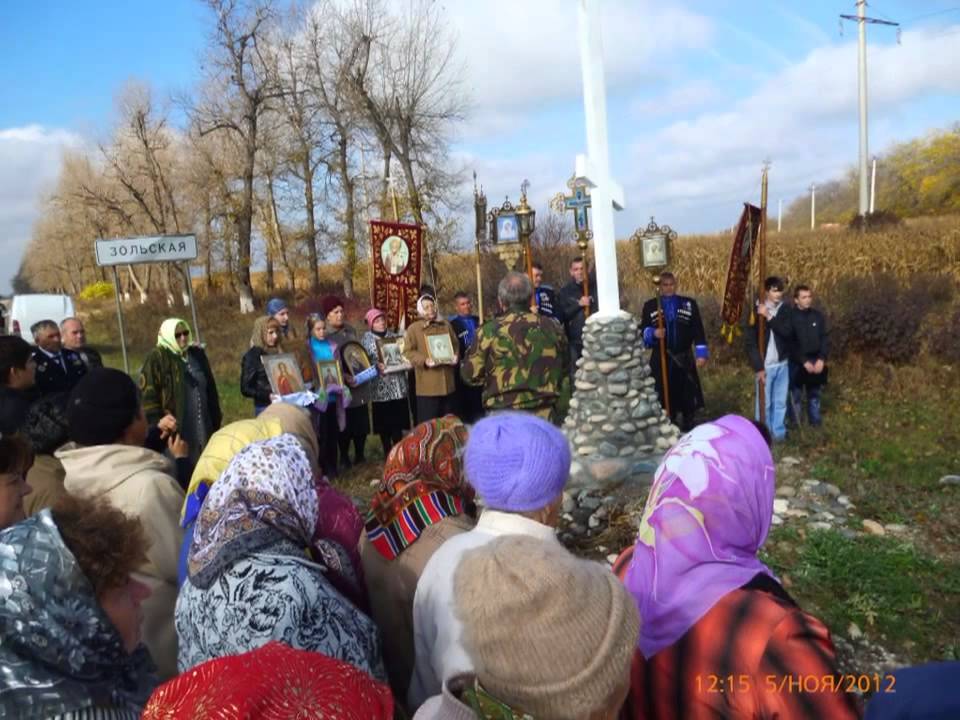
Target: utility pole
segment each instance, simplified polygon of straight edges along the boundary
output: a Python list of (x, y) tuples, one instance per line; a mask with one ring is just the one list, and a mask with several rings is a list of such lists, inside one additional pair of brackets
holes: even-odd
[(780, 233), (782, 226), (782, 199), (778, 199), (778, 209), (777, 228), (777, 232)]
[(815, 217), (816, 213), (815, 200), (815, 184), (811, 184), (810, 188), (811, 196), (811, 205), (810, 226), (811, 230), (815, 230)]
[(859, 216), (865, 216), (870, 210), (867, 180), (868, 148), (867, 76), (866, 59), (866, 25), (869, 23), (900, 27), (897, 22), (866, 17), (866, 0), (857, 0), (857, 15), (841, 14), (839, 18), (858, 22), (858, 83), (859, 105), (859, 197), (858, 212)]
[(874, 155), (872, 162), (872, 166), (870, 190), (869, 212), (872, 216), (875, 211), (875, 195), (876, 181), (877, 157)]

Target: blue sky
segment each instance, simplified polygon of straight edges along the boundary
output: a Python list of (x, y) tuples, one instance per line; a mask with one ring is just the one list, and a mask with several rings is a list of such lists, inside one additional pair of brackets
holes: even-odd
[[(842, 38), (838, 31), (838, 14), (855, 12), (853, 1), (603, 0), (611, 169), (625, 189), (627, 207), (617, 218), (618, 236), (626, 235), (652, 215), (683, 233), (716, 230), (733, 224), (744, 200), (758, 201), (760, 163), (771, 159), (771, 206), (782, 198), (785, 204), (811, 184), (832, 178), (857, 161), (856, 26), (846, 22)], [(95, 3), (11, 1), (0, 4), (0, 86), (5, 87), (0, 116), (0, 290), (6, 293), (35, 220), (40, 196), (54, 183), (63, 147), (90, 145), (110, 133), (114, 95), (128, 78), (149, 82), (161, 98), (190, 89), (196, 80), (210, 17), (196, 0), (134, 3), (102, 0)], [(454, 144), (453, 162), (467, 171), (476, 169), (492, 203), (516, 194), (523, 178), (531, 180), (531, 196), (541, 211), (572, 172), (574, 156), (585, 147), (574, 3), (570, 0), (446, 0), (445, 9), (459, 45), (465, 87), (471, 95), (471, 111)], [(897, 46), (895, 29), (872, 26), (868, 29), (871, 106), (870, 152), (881, 152), (891, 144), (960, 121), (960, 5), (954, 0), (875, 0), (867, 13), (903, 22), (902, 44)]]

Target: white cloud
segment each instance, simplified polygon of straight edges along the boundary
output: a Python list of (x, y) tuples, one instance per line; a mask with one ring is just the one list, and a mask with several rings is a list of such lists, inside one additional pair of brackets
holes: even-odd
[(60, 129), (48, 129), (38, 125), (0, 129), (0, 256), (3, 260), (0, 276), (0, 292), (7, 293), (11, 290), (10, 282), (18, 269), (23, 252), (30, 237), (32, 226), (36, 219), (42, 194), (52, 186), (59, 172), (63, 150), (80, 144), (80, 138), (71, 132)]
[(643, 97), (637, 98), (631, 103), (630, 112), (639, 119), (653, 117), (660, 117), (697, 110), (713, 104), (722, 96), (719, 90), (711, 81), (700, 79), (674, 87), (658, 97), (653, 98)]
[[(517, 128), (519, 120), (530, 111), (543, 108), (547, 104), (579, 98), (581, 84), (576, 3), (551, 0), (490, 0), (486, 2), (455, 0), (447, 4), (447, 14), (458, 38), (459, 52), (467, 65), (465, 84), (475, 106), (464, 136), (475, 137), (489, 132)], [(652, 0), (609, 0), (601, 5), (606, 77), (609, 88), (618, 88), (662, 71), (671, 57), (688, 49), (705, 47), (712, 40), (713, 26), (709, 19), (671, 3)]]
[[(838, 175), (842, 169), (856, 161), (857, 95), (856, 42), (842, 44), (815, 49), (803, 60), (784, 69), (756, 88), (755, 92), (731, 107), (703, 113), (693, 119), (674, 122), (659, 131), (634, 141), (629, 162), (630, 177), (625, 178), (628, 200), (654, 208), (668, 208), (689, 217), (691, 209), (703, 210), (725, 203), (731, 205), (730, 215), (737, 215), (736, 201), (759, 198), (758, 181), (762, 160), (772, 159), (771, 185), (789, 197), (816, 180)], [(869, 96), (874, 140), (880, 127), (889, 138), (889, 118), (909, 112), (910, 103), (931, 95), (960, 93), (960, 44), (949, 34), (921, 31), (904, 33), (902, 45), (871, 46), (868, 59)]]

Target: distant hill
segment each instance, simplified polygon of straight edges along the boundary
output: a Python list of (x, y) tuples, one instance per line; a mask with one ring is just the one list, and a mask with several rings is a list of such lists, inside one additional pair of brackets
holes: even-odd
[[(875, 210), (891, 211), (902, 217), (913, 217), (957, 213), (960, 209), (960, 122), (949, 129), (932, 132), (924, 137), (896, 145), (884, 155), (878, 155)], [(851, 168), (844, 178), (816, 185), (816, 223), (847, 223), (855, 217), (858, 211), (858, 178), (856, 168)], [(784, 214), (784, 226), (791, 228), (809, 227), (810, 209), (810, 195), (806, 194), (792, 201)]]

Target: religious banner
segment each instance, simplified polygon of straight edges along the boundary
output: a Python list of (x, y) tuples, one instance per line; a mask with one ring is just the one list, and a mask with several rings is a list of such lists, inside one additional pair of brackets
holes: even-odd
[(410, 324), (417, 319), (416, 304), (421, 283), (422, 230), (416, 225), (379, 221), (370, 221), (371, 259), (373, 270), (373, 301), (375, 306), (385, 312), (388, 327), (399, 328)]
[(749, 281), (751, 267), (761, 222), (761, 209), (746, 202), (734, 237), (721, 312), (721, 335), (731, 344), (736, 336), (741, 332), (740, 324)]

